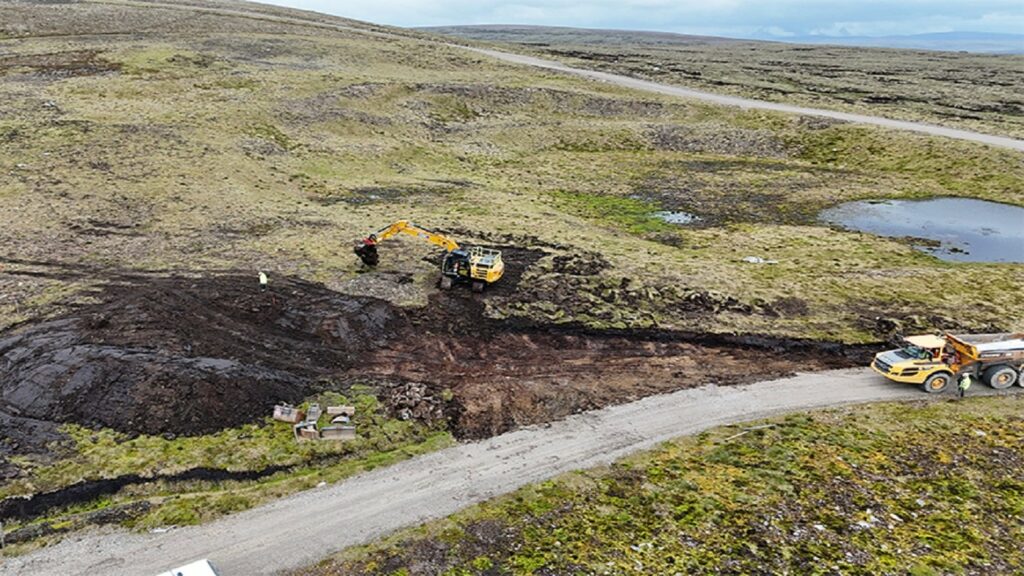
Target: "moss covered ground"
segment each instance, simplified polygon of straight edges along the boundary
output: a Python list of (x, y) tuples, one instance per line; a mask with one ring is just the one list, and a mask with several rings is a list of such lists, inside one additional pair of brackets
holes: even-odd
[[(137, 529), (154, 529), (200, 523), (326, 482), (333, 483), (354, 474), (451, 445), (454, 441), (442, 424), (428, 425), (416, 421), (398, 419), (387, 415), (369, 389), (354, 388), (348, 396), (328, 391), (310, 399), (322, 405), (352, 405), (357, 409), (352, 421), (357, 433), (356, 440), (296, 442), (291, 425), (270, 419), (208, 435), (191, 437), (157, 436), (130, 436), (103, 429), (92, 430), (69, 424), (62, 429), (69, 439), (54, 446), (51, 455), (12, 457), (21, 468), (20, 476), (0, 486), (0, 498), (58, 492), (64, 489), (69, 500), (28, 518), (4, 522), (5, 531), (16, 546), (6, 552), (17, 553), (44, 543), (49, 537), (94, 524), (115, 523)], [(76, 497), (70, 486), (129, 476), (140, 476), (111, 492), (88, 498)], [(198, 468), (238, 475), (234, 477), (188, 476)], [(323, 415), (319, 425), (329, 425), (330, 417)]]
[[(876, 341), (875, 317), (912, 318), (910, 329), (1022, 329), (1024, 302), (1022, 265), (951, 264), (917, 252), (904, 241), (829, 228), (816, 221), (817, 210), (848, 200), (961, 196), (1024, 205), (1024, 169), (1019, 154), (978, 145), (845, 124), (670, 99), (496, 62), (416, 37), (383, 38), (365, 32), (208, 16), (208, 23), (132, 36), (25, 36), (2, 41), (10, 57), (0, 64), (0, 173), (0, 215), (6, 224), (0, 232), (0, 327), (52, 313), (112, 270), (262, 269), (308, 277), (338, 289), (368, 290), (405, 304), (424, 302), (433, 276), (429, 246), (402, 241), (386, 254), (378, 275), (352, 284), (358, 269), (348, 246), (352, 239), (401, 217), (457, 234), (465, 242), (558, 245), (558, 249), (525, 276), (541, 288), (569, 284), (585, 297), (578, 303), (561, 303), (550, 291), (536, 290), (527, 302), (489, 302), (492, 314), (548, 321), (543, 309), (558, 306), (561, 319), (603, 327), (616, 323), (723, 332), (750, 332), (851, 341)], [(625, 278), (647, 294), (678, 288), (717, 294), (759, 309), (780, 301), (800, 303), (785, 314), (724, 313), (681, 318), (670, 300), (637, 298), (595, 306), (592, 298)], [(599, 252), (610, 266), (584, 279), (551, 270), (551, 257)], [(682, 209), (702, 217), (701, 227), (664, 227), (643, 212)], [(748, 255), (781, 260), (777, 267), (759, 267), (741, 262)], [(410, 288), (387, 280), (409, 272), (419, 281)], [(141, 21), (162, 12), (140, 9), (131, 13)]]
[[(179, 272), (187, 275), (226, 270), (298, 275), (337, 290), (387, 298), (403, 305), (424, 305), (436, 281), (435, 248), (406, 239), (382, 248), (383, 264), (373, 273), (360, 273), (349, 242), (400, 217), (454, 233), (464, 242), (544, 249), (547, 255), (526, 271), (517, 294), (486, 299), (487, 315), (514, 320), (579, 323), (595, 328), (665, 328), (701, 332), (752, 333), (859, 342), (880, 340), (876, 317), (896, 318), (910, 330), (954, 329), (976, 331), (1024, 329), (1024, 265), (954, 264), (917, 252), (907, 242), (830, 228), (815, 220), (816, 210), (852, 199), (962, 196), (1024, 205), (1024, 166), (1018, 153), (944, 139), (671, 99), (489, 60), (414, 34), (381, 37), (381, 28), (345, 21), (346, 29), (268, 19), (263, 15), (188, 14), (189, 8), (114, 2), (5, 3), (0, 12), (0, 331), (89, 301), (91, 289), (127, 271)], [(122, 438), (108, 431), (65, 430), (76, 440), (65, 462), (19, 461), (29, 475), (3, 484), (3, 495), (25, 494), (122, 473), (173, 473), (191, 465), (254, 471), (270, 461), (298, 466), (290, 472), (226, 489), (224, 509), (237, 509), (361, 466), (448, 442), (446, 433), (380, 422), (379, 434), (347, 447), (297, 447), (287, 430), (259, 425), (202, 438)], [(147, 500), (157, 505), (136, 521), (142, 526), (202, 520), (210, 485), (163, 487), (159, 483), (113, 497), (111, 503)], [(670, 227), (650, 214), (662, 210), (689, 210), (703, 219), (698, 227)], [(585, 274), (560, 266), (558, 258), (595, 263)], [(778, 259), (776, 266), (752, 266), (741, 261), (746, 255)], [(328, 472), (306, 464), (324, 456)]]
[(1024, 569), (1024, 421), (1018, 396), (927, 403), (885, 404), (836, 409), (718, 428), (620, 461), (608, 467), (572, 473), (469, 509), (447, 519), (405, 531), (375, 545), (350, 551), (320, 565), (296, 572), (305, 576), (381, 574), (411, 576), (431, 575), (576, 574), (915, 574), (1016, 574)]

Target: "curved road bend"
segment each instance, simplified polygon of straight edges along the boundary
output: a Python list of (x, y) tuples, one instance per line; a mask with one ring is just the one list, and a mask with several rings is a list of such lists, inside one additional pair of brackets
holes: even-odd
[(96, 575), (148, 576), (200, 558), (209, 558), (227, 576), (266, 574), (311, 564), (347, 547), (363, 544), (398, 529), (446, 516), (475, 503), (569, 471), (598, 466), (677, 437), (724, 424), (758, 419), (781, 413), (863, 402), (922, 399), (927, 396), (915, 387), (890, 383), (863, 368), (808, 374), (744, 386), (695, 388), (577, 415), (548, 425), (531, 427), (477, 442), (467, 443), (352, 477), (336, 484), (303, 492), (200, 526), (176, 529), (160, 534), (135, 534), (115, 529), (72, 536), (57, 545), (0, 563), (0, 574), (12, 576), (51, 575), (55, 576)]
[[(759, 109), (830, 118), (852, 122), (946, 137), (1024, 151), (1024, 140), (963, 130), (916, 122), (763, 101), (723, 95), (643, 80), (622, 75), (571, 67), (555, 61), (517, 54), (438, 41), (449, 47), (473, 52), (512, 63), (537, 67), (572, 74), (629, 88), (750, 109)], [(92, 3), (155, 7), (223, 15), (342, 31), (377, 37), (411, 39), (425, 41), (425, 39), (408, 37), (377, 30), (364, 29), (346, 25), (256, 12), (153, 1), (141, 2), (129, 0), (86, 0)]]
[(836, 119), (856, 123), (874, 125), (893, 129), (916, 132), (982, 143), (990, 145), (1024, 151), (1024, 141), (1007, 137), (986, 134), (922, 123), (814, 108), (728, 96), (643, 80), (627, 76), (572, 67), (555, 61), (512, 53), (453, 44), (448, 45), (452, 47), (467, 50), (512, 63), (527, 65), (572, 74), (629, 88), (668, 95), (701, 100), (717, 104), (750, 109), (759, 109)]

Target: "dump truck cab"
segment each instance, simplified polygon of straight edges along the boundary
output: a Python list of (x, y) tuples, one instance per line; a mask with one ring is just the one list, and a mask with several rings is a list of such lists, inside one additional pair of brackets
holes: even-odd
[(955, 372), (948, 362), (950, 358), (948, 341), (944, 337), (936, 335), (919, 335), (902, 338), (902, 348), (882, 352), (876, 355), (870, 368), (889, 379), (897, 382), (923, 385), (930, 380), (929, 391), (941, 391), (951, 382)]
[(1020, 334), (995, 334), (955, 335), (947, 333), (943, 335), (921, 335), (905, 337), (901, 348), (878, 353), (871, 364), (871, 369), (892, 381), (919, 385), (926, 391), (932, 393), (944, 391), (954, 379), (961, 374), (967, 373), (995, 389), (1004, 389), (1019, 381), (1024, 386), (1024, 335)]

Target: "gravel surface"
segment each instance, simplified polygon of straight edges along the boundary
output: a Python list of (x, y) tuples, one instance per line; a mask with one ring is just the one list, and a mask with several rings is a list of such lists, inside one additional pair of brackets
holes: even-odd
[[(919, 399), (927, 397), (915, 387), (889, 383), (864, 368), (808, 374), (752, 385), (690, 389), (577, 415), (549, 425), (533, 427), (450, 448), (286, 498), (203, 526), (174, 529), (161, 534), (132, 534), (121, 531), (100, 530), (71, 537), (52, 547), (6, 561), (0, 567), (0, 575), (150, 575), (201, 558), (210, 558), (225, 576), (267, 574), (310, 564), (344, 548), (365, 543), (400, 528), (444, 517), (464, 507), (565, 472), (601, 465), (672, 438), (729, 423), (758, 419), (785, 412), (862, 402)], [(992, 392), (979, 386), (971, 394)]]

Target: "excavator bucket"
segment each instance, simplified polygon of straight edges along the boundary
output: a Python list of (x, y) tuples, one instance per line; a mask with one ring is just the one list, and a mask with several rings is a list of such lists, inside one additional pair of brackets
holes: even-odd
[(354, 250), (355, 253), (366, 266), (376, 266), (379, 262), (379, 256), (376, 245), (360, 242), (355, 245)]

